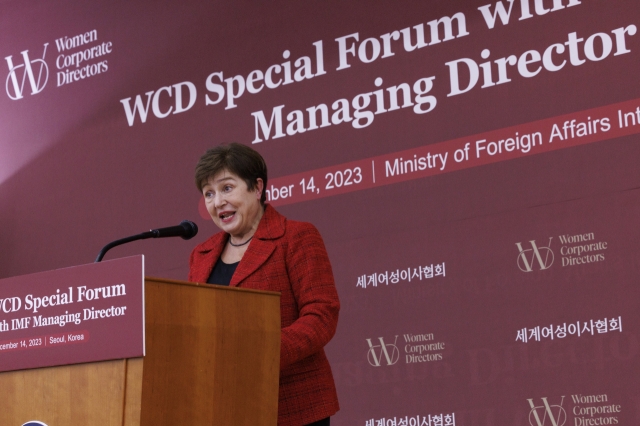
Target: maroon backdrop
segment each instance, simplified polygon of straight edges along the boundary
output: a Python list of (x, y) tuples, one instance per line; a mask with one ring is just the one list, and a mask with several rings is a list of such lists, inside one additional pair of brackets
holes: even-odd
[(370, 1), (249, 2), (51, 1), (27, 0), (0, 3), (0, 69), (5, 83), (0, 101), (0, 278), (91, 262), (106, 242), (189, 218), (197, 222), (201, 232), (192, 242), (175, 239), (139, 241), (110, 251), (108, 259), (145, 253), (147, 274), (185, 280), (191, 248), (217, 230), (201, 213), (200, 196), (193, 183), (193, 166), (206, 148), (234, 140), (255, 147), (268, 161), (272, 202), (285, 216), (314, 223), (323, 234), (332, 262), (343, 307), (337, 334), (328, 347), (342, 407), (332, 425), (640, 425), (639, 359), (638, 262), (640, 87), (636, 82), (640, 63), (640, 9), (634, 0)]

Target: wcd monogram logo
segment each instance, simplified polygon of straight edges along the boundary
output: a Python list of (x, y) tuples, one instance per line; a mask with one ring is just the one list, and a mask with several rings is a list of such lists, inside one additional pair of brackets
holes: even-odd
[(552, 266), (554, 259), (554, 253), (550, 248), (552, 237), (549, 237), (549, 245), (546, 247), (543, 246), (537, 247), (535, 240), (530, 240), (531, 248), (524, 249), (520, 242), (516, 243), (519, 253), (517, 260), (517, 264), (520, 270), (524, 272), (532, 272), (537, 263), (539, 270), (545, 270)]
[(546, 397), (541, 398), (543, 403), (543, 406), (535, 406), (533, 399), (528, 399), (531, 410), (529, 414), (529, 422), (531, 426), (562, 426), (566, 423), (567, 417), (566, 412), (562, 406), (564, 399), (563, 395), (559, 405), (550, 405)]
[(369, 346), (369, 350), (367, 355), (368, 361), (373, 367), (379, 367), (383, 361), (386, 361), (386, 365), (389, 366), (396, 364), (399, 359), (399, 351), (397, 345), (397, 340), (398, 336), (396, 334), (394, 344), (389, 343), (385, 344), (383, 337), (378, 338), (380, 344), (373, 344), (371, 339), (366, 339)]
[[(44, 60), (46, 53), (48, 43), (45, 43), (42, 58), (30, 60), (27, 49), (21, 52), (24, 62), (23, 64), (14, 65), (11, 55), (5, 58), (9, 68), (9, 72), (5, 85), (7, 96), (13, 100), (23, 99), (24, 82), (28, 79), (31, 89), (31, 95), (39, 94), (47, 84), (49, 73), (48, 67)], [(34, 73), (36, 67), (38, 72), (37, 79)], [(21, 82), (19, 77), (21, 73)], [(36, 64), (40, 64), (38, 68)], [(10, 81), (12, 84), (10, 87)]]

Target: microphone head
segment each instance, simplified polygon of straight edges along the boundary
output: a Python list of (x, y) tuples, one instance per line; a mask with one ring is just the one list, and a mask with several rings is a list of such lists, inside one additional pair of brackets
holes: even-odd
[(180, 224), (180, 226), (184, 229), (184, 233), (181, 236), (182, 239), (187, 240), (192, 238), (198, 233), (198, 229), (197, 225), (193, 222), (188, 220), (183, 220)]

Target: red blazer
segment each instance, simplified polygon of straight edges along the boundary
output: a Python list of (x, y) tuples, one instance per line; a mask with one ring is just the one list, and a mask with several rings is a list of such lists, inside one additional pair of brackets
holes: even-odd
[[(254, 236), (232, 278), (230, 286), (263, 290), (277, 291), (281, 293), (281, 352), (279, 394), (278, 425), (287, 426), (302, 426), (333, 415), (339, 408), (332, 372), (323, 348), (334, 335), (338, 320), (339, 302), (331, 267), (322, 238), (316, 228), (312, 224), (288, 220), (267, 204), (265, 210)], [(189, 280), (195, 282), (206, 282), (228, 239), (228, 234), (222, 232), (216, 234), (195, 248), (191, 253)]]

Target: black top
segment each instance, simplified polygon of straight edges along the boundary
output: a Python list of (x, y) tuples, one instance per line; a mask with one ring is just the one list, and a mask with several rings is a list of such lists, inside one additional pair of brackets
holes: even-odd
[(206, 283), (224, 285), (228, 286), (230, 283), (233, 275), (239, 263), (227, 264), (222, 261), (219, 257)]

